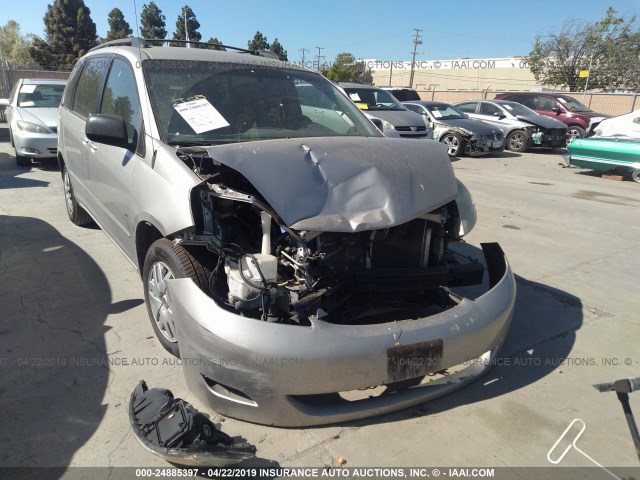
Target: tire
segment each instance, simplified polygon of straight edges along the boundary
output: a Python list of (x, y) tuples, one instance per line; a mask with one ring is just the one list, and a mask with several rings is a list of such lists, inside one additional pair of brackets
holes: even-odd
[(161, 238), (152, 244), (146, 254), (142, 275), (145, 300), (150, 321), (157, 339), (166, 350), (173, 355), (180, 358), (180, 352), (177, 338), (175, 322), (171, 306), (171, 301), (167, 294), (166, 284), (165, 280), (175, 278), (191, 278), (199, 288), (208, 291), (207, 273), (203, 266), (185, 249), (165, 238)]
[(636, 169), (631, 172), (631, 177), (634, 182), (639, 183), (640, 183), (640, 169)]
[(464, 153), (465, 147), (465, 141), (462, 137), (457, 134), (448, 133), (441, 137), (440, 141), (446, 145), (448, 149), (448, 155), (451, 157), (456, 157), (460, 156)]
[(524, 152), (530, 147), (531, 139), (530, 135), (526, 131), (522, 130), (514, 130), (507, 136), (506, 141), (506, 148), (512, 151), (517, 152)]
[(86, 225), (92, 223), (92, 219), (88, 213), (79, 205), (75, 198), (71, 181), (67, 168), (63, 165), (63, 179), (66, 209), (71, 222), (78, 226)]
[(572, 141), (577, 138), (585, 138), (586, 133), (584, 129), (578, 126), (573, 125), (575, 126), (569, 126), (567, 130), (567, 146)]

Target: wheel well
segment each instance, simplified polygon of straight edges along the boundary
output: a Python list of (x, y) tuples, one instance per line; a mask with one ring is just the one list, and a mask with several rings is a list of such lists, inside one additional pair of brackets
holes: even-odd
[(153, 242), (163, 237), (159, 230), (149, 222), (141, 222), (136, 229), (136, 249), (139, 272), (142, 276), (142, 272), (147, 251)]
[(63, 156), (58, 152), (57, 158), (61, 175), (64, 179), (64, 171), (65, 162)]

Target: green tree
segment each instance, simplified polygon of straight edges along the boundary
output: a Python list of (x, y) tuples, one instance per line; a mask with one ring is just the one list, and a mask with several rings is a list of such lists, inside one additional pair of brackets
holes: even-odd
[[(211, 37), (207, 42), (208, 44), (215, 45), (222, 45), (222, 42), (217, 39), (217, 37)], [(223, 47), (217, 47), (213, 49), (216, 50), (220, 50), (225, 51), (227, 50)]]
[(91, 19), (89, 8), (84, 5), (84, 0), (54, 0), (54, 4), (49, 4), (43, 20), (45, 25), (45, 38), (43, 39), (38, 36), (34, 36), (30, 52), (33, 59), (45, 69), (54, 70), (70, 70), (78, 59), (91, 48), (97, 45), (96, 24)]
[(5, 26), (0, 27), (0, 52), (5, 60), (14, 68), (28, 68), (33, 66), (34, 62), (29, 51), (31, 44), (31, 38), (21, 35), (19, 24), (13, 20), (9, 20)]
[(248, 42), (248, 50), (254, 50), (258, 51), (269, 50), (270, 45), (267, 40), (267, 37), (263, 35), (260, 31), (257, 31), (252, 40)]
[(617, 16), (617, 12), (610, 6), (603, 20), (593, 23), (566, 21), (559, 32), (543, 36), (539, 34), (535, 37), (531, 52), (527, 58), (531, 71), (538, 82), (547, 85), (567, 87), (571, 91), (581, 90), (585, 88), (586, 78), (579, 76), (580, 70), (589, 70), (588, 87), (595, 88), (638, 87), (640, 77), (640, 35), (635, 16), (627, 19)]
[(115, 8), (108, 13), (108, 23), (110, 28), (107, 34), (106, 40), (109, 41), (128, 37), (132, 35), (133, 31), (128, 23), (125, 19), (122, 10)]
[(282, 45), (276, 38), (271, 44), (270, 47), (270, 51), (277, 55), (280, 60), (283, 61), (288, 61), (287, 52)]
[(143, 38), (152, 39), (164, 39), (167, 35), (166, 24), (165, 22), (166, 18), (155, 2), (151, 1), (148, 5), (144, 4), (142, 8), (141, 17), (141, 34)]
[(371, 84), (373, 79), (371, 69), (366, 67), (365, 63), (362, 61), (357, 61), (351, 53), (343, 52), (338, 54), (330, 68), (323, 71), (322, 72), (329, 80), (339, 81), (356, 82), (366, 84)]
[[(188, 36), (189, 41), (199, 42), (203, 36), (198, 31), (200, 24), (197, 20), (193, 11), (189, 6), (185, 5), (182, 10), (176, 22), (176, 30), (173, 35), (173, 39), (178, 40), (187, 40), (185, 33), (185, 17), (186, 15), (186, 20)], [(174, 46), (185, 46), (185, 43), (173, 43)]]

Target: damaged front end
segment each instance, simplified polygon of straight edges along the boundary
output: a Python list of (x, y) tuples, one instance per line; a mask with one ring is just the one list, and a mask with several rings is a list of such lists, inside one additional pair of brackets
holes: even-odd
[[(426, 161), (420, 146), (395, 145), (393, 139), (369, 139), (365, 142), (311, 139), (305, 141), (279, 140), (254, 144), (180, 149), (177, 154), (205, 180), (190, 192), (195, 227), (177, 238), (186, 248), (206, 250), (209, 284), (206, 292), (187, 280), (168, 280), (167, 285), (172, 300), (183, 367), (190, 388), (210, 407), (225, 415), (265, 424), (295, 426), (337, 422), (379, 414), (420, 403), (464, 385), (485, 371), (503, 341), (513, 309), (516, 283), (498, 244), (484, 246), (490, 291), (472, 302), (450, 289), (483, 284), (485, 264), (451, 249), (475, 224), (475, 210), (468, 191), (456, 180), (442, 145), (433, 144), (433, 155)], [(428, 382), (430, 376), (474, 359), (474, 363), (438, 383)], [(341, 393), (380, 388), (380, 394), (348, 400)]]

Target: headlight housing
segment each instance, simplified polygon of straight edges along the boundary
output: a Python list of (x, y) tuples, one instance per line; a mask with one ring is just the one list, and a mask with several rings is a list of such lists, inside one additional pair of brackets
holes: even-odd
[(388, 121), (382, 120), (383, 129), (388, 130), (395, 130), (395, 127), (390, 123)]
[(24, 121), (17, 121), (17, 125), (20, 130), (30, 133), (43, 134), (54, 134), (51, 130), (47, 128), (30, 122)]

